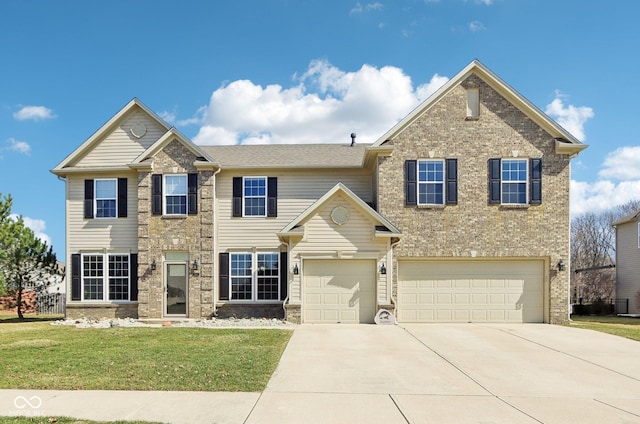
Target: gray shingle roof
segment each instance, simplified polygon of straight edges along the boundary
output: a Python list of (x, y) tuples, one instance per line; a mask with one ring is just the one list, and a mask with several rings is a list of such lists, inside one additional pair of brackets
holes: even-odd
[(362, 166), (366, 148), (370, 144), (357, 144), (352, 147), (347, 143), (343, 144), (287, 144), (253, 145), (211, 146), (199, 146), (224, 168), (345, 168)]

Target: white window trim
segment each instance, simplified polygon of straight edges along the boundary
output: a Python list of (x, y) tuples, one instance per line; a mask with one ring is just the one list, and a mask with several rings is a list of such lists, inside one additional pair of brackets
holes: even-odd
[[(118, 218), (118, 182), (117, 178), (103, 178), (101, 179), (94, 179), (94, 198), (93, 203), (94, 219), (113, 219)], [(102, 198), (98, 199), (97, 192), (98, 181), (115, 181), (115, 198)], [(115, 200), (115, 215), (112, 217), (98, 217), (98, 200)]]
[[(422, 206), (440, 206), (445, 205), (446, 199), (446, 189), (445, 185), (446, 175), (446, 164), (444, 159), (419, 159), (417, 165), (417, 170), (416, 168), (417, 176), (417, 191), (416, 195), (417, 201), (417, 205)], [(433, 162), (438, 162), (442, 164), (443, 173), (441, 182), (436, 182), (420, 181), (420, 162), (424, 163)], [(420, 202), (420, 185), (440, 185), (442, 188), (442, 203), (436, 203)]]
[(638, 247), (640, 250), (640, 222), (638, 222)]
[[(529, 184), (529, 175), (530, 171), (529, 166), (529, 160), (525, 158), (502, 158), (500, 164), (500, 197), (501, 205), (514, 206), (518, 206), (529, 205), (530, 201)], [(504, 190), (503, 189), (503, 184), (508, 183), (522, 183), (522, 181), (516, 180), (504, 180), (502, 177), (503, 170), (503, 166), (505, 162), (515, 162), (517, 161), (524, 162), (526, 170), (524, 185), (525, 184), (525, 203), (506, 203), (502, 202)]]
[[(242, 216), (248, 218), (262, 218), (267, 217), (268, 211), (268, 178), (265, 176), (243, 176), (242, 185)], [(245, 196), (245, 181), (248, 179), (263, 179), (265, 183), (264, 206), (264, 214), (260, 215), (246, 215), (245, 200), (248, 196)], [(249, 198), (260, 198), (264, 196), (249, 196)]]
[[(280, 303), (281, 292), (280, 279), (280, 252), (276, 251), (258, 251), (254, 252), (231, 252), (229, 255), (229, 301), (237, 303)], [(276, 278), (278, 282), (277, 286), (278, 288), (277, 299), (258, 299), (258, 271), (257, 267), (259, 254), (272, 254), (277, 255), (278, 265), (277, 269), (278, 273), (276, 276), (272, 276), (267, 278)], [(233, 255), (251, 255), (251, 299), (233, 299), (233, 272), (232, 261)], [(245, 278), (243, 277), (235, 277), (238, 278)]]
[[(170, 216), (184, 216), (188, 215), (189, 207), (189, 199), (188, 174), (163, 174), (162, 189), (163, 190), (162, 197), (162, 201), (163, 215)], [(166, 199), (167, 195), (166, 190), (167, 185), (166, 178), (169, 177), (185, 177), (185, 195), (184, 193), (186, 208), (184, 214), (180, 213), (167, 213), (167, 203)]]
[[(82, 253), (81, 256), (80, 270), (81, 282), (81, 301), (88, 303), (127, 303), (131, 302), (131, 253), (119, 253), (115, 252), (105, 253), (97, 253)], [(128, 299), (109, 300), (109, 273), (108, 264), (110, 256), (128, 256)], [(93, 277), (84, 277), (84, 258), (87, 256), (102, 256), (103, 270), (102, 281), (103, 287), (103, 299), (85, 299), (85, 278), (95, 278)]]

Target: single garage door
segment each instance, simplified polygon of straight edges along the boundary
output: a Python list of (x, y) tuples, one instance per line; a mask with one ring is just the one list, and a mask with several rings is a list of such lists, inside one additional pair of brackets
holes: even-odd
[(303, 322), (310, 323), (373, 323), (375, 312), (375, 261), (365, 260), (304, 260), (303, 313)]
[(397, 319), (402, 322), (544, 322), (544, 293), (543, 261), (482, 261), (400, 261), (399, 266)]

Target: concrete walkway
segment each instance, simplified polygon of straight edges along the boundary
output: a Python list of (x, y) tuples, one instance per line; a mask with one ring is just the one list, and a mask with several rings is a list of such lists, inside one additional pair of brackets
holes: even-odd
[(263, 393), (145, 392), (99, 391), (46, 391), (0, 390), (0, 415), (20, 415), (67, 416), (97, 420), (143, 420), (176, 423), (453, 423), (640, 423), (640, 343), (596, 332), (548, 325), (523, 325), (436, 324), (393, 326), (345, 325), (302, 325), (296, 329), (277, 369)]

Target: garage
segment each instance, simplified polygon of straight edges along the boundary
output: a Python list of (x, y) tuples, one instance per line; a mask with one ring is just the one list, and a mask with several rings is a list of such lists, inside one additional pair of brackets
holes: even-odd
[(405, 260), (398, 263), (398, 301), (397, 318), (399, 322), (496, 322), (531, 323), (544, 321), (544, 260), (516, 261), (493, 260), (459, 261), (417, 261)]
[(304, 278), (303, 285), (303, 322), (308, 323), (372, 323), (374, 318), (376, 302), (375, 297), (376, 278), (375, 267), (375, 261), (369, 260), (303, 260), (303, 267)]

